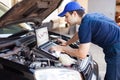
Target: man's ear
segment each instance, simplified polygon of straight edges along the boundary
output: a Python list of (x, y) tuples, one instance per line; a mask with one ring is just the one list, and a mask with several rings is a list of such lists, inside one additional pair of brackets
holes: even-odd
[(73, 15), (76, 16), (77, 14), (77, 12), (75, 11), (73, 11)]

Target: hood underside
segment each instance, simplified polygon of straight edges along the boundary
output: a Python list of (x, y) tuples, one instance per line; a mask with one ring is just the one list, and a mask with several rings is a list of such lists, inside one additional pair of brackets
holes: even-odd
[(24, 0), (20, 2), (15, 5), (3, 15), (0, 19), (0, 27), (6, 26), (19, 23), (25, 22), (29, 22), (40, 23), (48, 16), (57, 8), (58, 8), (60, 4), (62, 1), (63, 0)]

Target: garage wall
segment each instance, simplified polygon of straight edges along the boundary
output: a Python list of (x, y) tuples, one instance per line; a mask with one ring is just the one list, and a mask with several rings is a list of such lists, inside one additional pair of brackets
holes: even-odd
[(80, 3), (80, 4), (85, 10), (85, 12), (88, 12), (88, 1), (90, 0), (75, 0)]
[(60, 5), (58, 9), (57, 9), (52, 13), (48, 16), (49, 17), (45, 19), (44, 22), (49, 22), (49, 21), (54, 19), (55, 20), (59, 18), (58, 15), (58, 14), (62, 12), (65, 6), (68, 2), (73, 1), (71, 0), (63, 0), (62, 4)]
[(109, 17), (113, 19), (115, 19), (116, 3), (116, 0), (88, 0), (88, 13), (95, 12), (99, 12), (104, 14)]
[(11, 0), (0, 0), (0, 2), (1, 2), (8, 6), (9, 7), (11, 7)]
[(53, 20), (54, 24), (55, 24), (54, 28), (59, 27), (65, 27), (66, 22), (64, 20), (64, 16), (63, 18), (58, 16), (58, 14), (62, 12), (65, 6), (68, 2), (72, 1), (74, 0), (63, 0), (63, 1), (59, 7), (58, 9), (57, 9), (46, 18), (43, 22), (50, 22), (48, 21)]

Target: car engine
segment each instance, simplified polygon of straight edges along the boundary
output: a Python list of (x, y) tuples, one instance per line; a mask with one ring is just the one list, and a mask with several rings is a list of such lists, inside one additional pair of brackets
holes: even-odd
[[(23, 66), (27, 66), (30, 71), (34, 73), (34, 72), (36, 69), (47, 68), (52, 68), (50, 67), (58, 68), (58, 67), (65, 68), (69, 68), (79, 71), (82, 75), (83, 73), (83, 75), (85, 79), (90, 78), (89, 76), (93, 74), (90, 73), (92, 73), (92, 69), (94, 69), (94, 65), (98, 65), (94, 62), (93, 63), (92, 56), (88, 55), (86, 59), (79, 59), (72, 57), (69, 56), (64, 54), (62, 59), (60, 61), (60, 58), (56, 57), (55, 57), (52, 55), (48, 54), (48, 53), (38, 49), (36, 46), (36, 40), (35, 35), (28, 35), (23, 37), (17, 38), (15, 40), (15, 36), (13, 41), (13, 39), (11, 40), (11, 36), (7, 41), (7, 42), (0, 46), (1, 50), (0, 53), (0, 57), (1, 57), (10, 61), (14, 62)], [(79, 43), (77, 43), (69, 45), (74, 48), (77, 48), (77, 44)], [(53, 39), (52, 37), (50, 40), (55, 43), (58, 44), (60, 43)], [(50, 32), (52, 33), (49, 32), (49, 34), (53, 35), (57, 36), (55, 35), (59, 36), (59, 34), (54, 33)], [(65, 40), (69, 39), (68, 37), (64, 36), (61, 37)], [(71, 62), (72, 60), (72, 62), (69, 66), (64, 64), (66, 63)], [(13, 38), (13, 35), (12, 37)]]

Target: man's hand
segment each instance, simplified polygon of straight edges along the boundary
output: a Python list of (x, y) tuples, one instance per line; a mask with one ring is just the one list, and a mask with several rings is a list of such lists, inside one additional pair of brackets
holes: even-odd
[(56, 46), (52, 46), (50, 49), (51, 53), (53, 51), (64, 52), (63, 50), (63, 46), (57, 45)]
[(70, 65), (75, 64), (76, 60), (70, 57), (69, 55), (65, 54), (60, 54), (59, 59), (60, 62), (65, 66), (72, 66)]
[(57, 39), (59, 43), (60, 42), (62, 43), (59, 45), (63, 46), (66, 46), (67, 45), (65, 40), (61, 39)]

